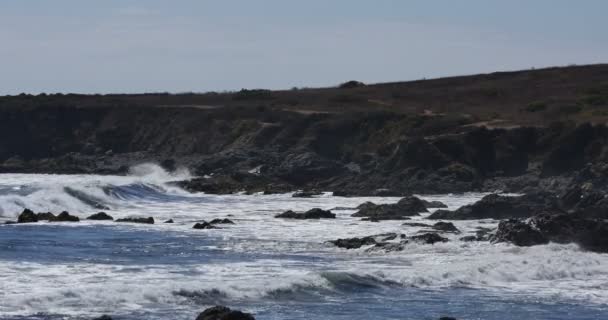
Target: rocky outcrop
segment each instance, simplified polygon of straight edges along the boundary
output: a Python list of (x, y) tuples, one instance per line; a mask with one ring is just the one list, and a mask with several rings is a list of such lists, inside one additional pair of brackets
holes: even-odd
[(443, 237), (436, 233), (424, 233), (424, 234), (413, 236), (409, 238), (413, 241), (420, 243), (427, 244), (434, 244), (440, 242), (448, 242), (448, 239)]
[(575, 213), (568, 214), (559, 212), (545, 212), (526, 220), (517, 220), (513, 219), (504, 221), (500, 223), (496, 233), (492, 238), (492, 242), (510, 242), (520, 246), (528, 246), (549, 243), (547, 242), (568, 243), (575, 243), (579, 245), (584, 249), (597, 252), (608, 252), (608, 223), (604, 220), (583, 218)]
[(193, 226), (193, 229), (219, 229), (219, 227), (215, 226), (215, 225), (205, 221), (199, 223), (195, 223)]
[(126, 218), (116, 219), (115, 222), (124, 223), (130, 223), (149, 224), (154, 224), (155, 222), (153, 217), (128, 217)]
[(79, 222), (80, 220), (78, 217), (70, 214), (66, 211), (61, 212), (61, 213), (51, 220), (49, 221), (54, 222)]
[(222, 306), (217, 306), (206, 309), (197, 316), (196, 320), (255, 320), (252, 314), (242, 312), (237, 310), (233, 310), (229, 308)]
[(454, 211), (438, 210), (429, 216), (428, 219), (468, 220), (471, 219), (497, 219), (520, 218), (530, 217), (544, 210), (559, 208), (556, 195), (546, 193), (536, 193), (516, 197), (493, 194), (485, 196), (479, 201), (473, 204), (464, 206)]
[[(395, 233), (384, 233), (386, 234), (381, 234), (363, 237), (359, 237), (340, 239), (334, 240), (328, 242), (340, 248), (349, 249), (357, 249), (363, 246), (376, 245), (384, 243), (388, 241), (396, 239), (399, 236)], [(401, 235), (402, 239), (406, 235)]]
[(227, 218), (222, 219), (218, 218), (212, 220), (208, 223), (213, 224), (233, 224), (235, 223), (231, 220)]
[(437, 222), (431, 227), (434, 229), (438, 231), (445, 232), (456, 233), (460, 233), (460, 230), (454, 226), (454, 224), (450, 222)]
[(409, 196), (402, 199), (397, 204), (384, 204), (378, 205), (371, 203), (365, 203), (359, 206), (357, 212), (352, 215), (354, 217), (365, 217), (371, 220), (402, 220), (409, 217), (418, 215), (422, 212), (428, 212), (424, 202), (420, 198)]
[(275, 216), (276, 218), (293, 219), (335, 219), (337, 216), (328, 210), (323, 210), (318, 208), (314, 208), (303, 213), (297, 213), (291, 210), (287, 211)]
[(36, 214), (32, 211), (31, 210), (26, 208), (22, 212), (18, 217), (17, 223), (31, 223), (38, 222), (38, 218)]
[(114, 220), (114, 218), (106, 213), (104, 212), (101, 212), (94, 214), (86, 218), (88, 220)]

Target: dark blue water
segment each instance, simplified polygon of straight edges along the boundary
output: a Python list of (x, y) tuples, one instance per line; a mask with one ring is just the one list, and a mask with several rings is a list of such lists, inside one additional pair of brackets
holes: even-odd
[[(554, 301), (487, 290), (456, 288), (433, 290), (403, 286), (399, 284), (337, 271), (332, 268), (332, 262), (345, 259), (322, 253), (283, 254), (274, 252), (246, 252), (223, 249), (232, 239), (217, 238), (203, 232), (196, 234), (129, 225), (97, 224), (89, 225), (33, 224), (0, 226), (0, 263), (8, 263), (16, 265), (33, 263), (49, 266), (87, 264), (105, 266), (133, 266), (129, 271), (134, 279), (146, 273), (145, 266), (150, 269), (176, 270), (166, 282), (183, 276), (198, 282), (199, 275), (192, 273), (179, 274), (190, 267), (213, 264), (230, 266), (236, 262), (254, 266), (261, 261), (285, 261), (285, 268), (306, 267), (324, 277), (331, 286), (296, 286), (267, 292), (259, 297), (236, 298), (220, 289), (198, 290), (176, 290), (171, 293), (176, 298), (168, 301), (150, 299), (143, 310), (117, 310), (110, 307), (106, 311), (118, 319), (194, 319), (196, 314), (212, 304), (222, 304), (254, 312), (257, 319), (432, 319), (447, 315), (463, 319), (608, 319), (607, 307), (578, 302)], [(0, 316), (3, 319), (89, 319), (98, 314), (71, 316), (38, 310), (33, 314)], [(10, 279), (0, 278), (3, 282), (0, 287), (9, 290)], [(214, 275), (201, 274), (200, 280)], [(36, 283), (31, 283), (32, 288), (36, 288)], [(73, 283), (75, 289), (80, 283)], [(78, 308), (87, 308), (86, 304)]]

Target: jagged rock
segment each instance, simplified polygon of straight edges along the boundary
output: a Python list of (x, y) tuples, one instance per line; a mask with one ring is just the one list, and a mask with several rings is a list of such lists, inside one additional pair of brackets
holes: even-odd
[(256, 320), (251, 314), (235, 310), (230, 310), (232, 309), (222, 306), (215, 306), (205, 310), (197, 316), (196, 320)]
[(400, 220), (411, 216), (415, 216), (422, 212), (427, 212), (426, 206), (422, 200), (416, 197), (409, 196), (402, 199), (397, 204), (387, 204), (377, 205), (370, 202), (360, 205), (358, 211), (351, 216), (356, 217), (367, 217), (371, 220)]
[(18, 217), (18, 223), (31, 223), (38, 222), (38, 218), (36, 214), (32, 211), (31, 210), (26, 208), (22, 212)]
[(460, 230), (455, 227), (453, 223), (449, 222), (438, 222), (432, 226), (432, 228), (439, 231), (456, 233), (460, 233)]
[(154, 224), (155, 221), (154, 221), (153, 217), (146, 217), (148, 218), (140, 217), (130, 217), (126, 218), (116, 219), (115, 222), (127, 223), (131, 223), (150, 224)]
[(317, 208), (315, 208), (310, 210), (303, 213), (297, 213), (290, 210), (283, 213), (275, 216), (276, 218), (299, 219), (335, 219), (336, 215), (332, 213), (328, 210), (324, 210)]
[(438, 242), (446, 242), (449, 240), (446, 238), (442, 237), (436, 233), (426, 233), (424, 234), (418, 235), (410, 237), (411, 240), (421, 243), (428, 244), (434, 244)]
[(114, 220), (114, 218), (106, 213), (104, 212), (99, 212), (97, 213), (92, 215), (86, 218), (88, 220)]
[(492, 242), (510, 242), (518, 246), (530, 246), (549, 243), (549, 241), (542, 233), (523, 221), (516, 219), (508, 219), (500, 222), (496, 233), (491, 239)]
[[(338, 247), (348, 249), (355, 249), (359, 248), (363, 246), (371, 245), (375, 245), (384, 242), (396, 239), (398, 235), (395, 233), (384, 233), (386, 234), (381, 234), (363, 237), (359, 237), (340, 239), (328, 241)], [(401, 237), (405, 237), (405, 235), (401, 235)]]
[(431, 214), (427, 219), (441, 219), (456, 220), (479, 219), (497, 219), (520, 218), (526, 218), (547, 209), (554, 209), (558, 207), (557, 199), (552, 194), (544, 193), (537, 193), (535, 194), (525, 195), (516, 197), (506, 196), (495, 194), (487, 195), (477, 202), (473, 204), (464, 206), (455, 211), (439, 210)]
[(51, 220), (48, 221), (57, 222), (78, 222), (81, 220), (76, 216), (71, 215), (66, 211), (61, 212), (61, 213)]

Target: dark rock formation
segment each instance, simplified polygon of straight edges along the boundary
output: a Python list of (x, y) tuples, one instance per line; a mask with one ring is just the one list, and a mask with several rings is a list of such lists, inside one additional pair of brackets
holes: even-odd
[(153, 217), (146, 217), (148, 218), (142, 217), (128, 217), (126, 218), (116, 219), (115, 222), (127, 223), (131, 223), (150, 224), (154, 224), (155, 222)]
[(375, 220), (400, 220), (411, 216), (415, 216), (422, 212), (427, 212), (425, 204), (420, 198), (409, 196), (402, 199), (397, 204), (385, 204), (377, 205), (369, 202), (363, 204), (358, 207), (359, 211), (351, 215), (354, 217), (366, 217)]
[(322, 192), (314, 191), (298, 191), (293, 194), (292, 197), (297, 198), (313, 198), (311, 197), (322, 195)]
[(232, 309), (222, 306), (215, 306), (205, 310), (197, 316), (196, 320), (256, 320), (251, 314), (235, 310), (230, 310)]
[[(395, 233), (387, 233), (385, 234), (381, 234), (363, 237), (358, 237), (334, 240), (328, 242), (338, 247), (346, 249), (357, 249), (363, 246), (371, 245), (375, 245), (384, 243), (388, 241), (396, 239), (399, 236)], [(401, 235), (402, 239), (406, 235)]]
[(422, 199), (422, 200), (424, 204), (427, 209), (442, 208), (447, 208), (447, 205), (439, 201), (429, 201)]
[(275, 216), (276, 218), (297, 219), (335, 219), (337, 216), (328, 210), (324, 210), (317, 208), (315, 208), (310, 210), (303, 213), (297, 213), (290, 210), (283, 213)]
[(555, 196), (547, 193), (535, 193), (516, 197), (493, 194), (485, 196), (479, 201), (473, 204), (464, 206), (454, 211), (439, 210), (430, 215), (428, 219), (447, 219), (456, 220), (479, 219), (497, 219), (520, 218), (525, 218), (547, 209), (555, 209), (559, 207)]
[(38, 222), (38, 218), (36, 214), (32, 211), (31, 210), (26, 208), (22, 212), (18, 217), (18, 223), (31, 223)]
[(427, 233), (423, 234), (414, 236), (411, 236), (410, 239), (416, 242), (427, 244), (434, 244), (438, 242), (446, 242), (449, 240), (446, 238), (442, 237), (436, 233)]
[(53, 213), (49, 212), (45, 212), (47, 213), (37, 213), (38, 222), (39, 221), (44, 221), (42, 220), (50, 221), (54, 220), (56, 217)]
[(88, 220), (114, 220), (114, 218), (106, 213), (104, 212), (99, 212), (97, 213), (92, 215), (86, 218)]
[(92, 319), (95, 320), (112, 320), (113, 318), (111, 316), (107, 315), (102, 315), (102, 316)]
[(173, 219), (169, 219), (163, 222), (166, 223), (170, 224), (174, 223)]
[(51, 220), (49, 221), (56, 222), (78, 222), (81, 220), (76, 216), (74, 216), (70, 214), (66, 211), (61, 212), (61, 213)]
[(460, 230), (455, 227), (453, 223), (449, 222), (438, 222), (432, 226), (432, 228), (438, 231), (449, 232), (456, 233), (460, 233)]
[(226, 218), (222, 219), (217, 218), (212, 220), (208, 223), (213, 224), (233, 224), (235, 223), (231, 220)]
[(516, 245), (521, 246), (530, 246), (549, 243), (549, 241), (542, 233), (523, 221), (516, 219), (512, 219), (508, 220), (500, 221), (496, 234), (490, 239), (494, 242), (511, 242)]
[(205, 221), (202, 222), (194, 224), (193, 229), (219, 229), (219, 227), (215, 226), (215, 225)]

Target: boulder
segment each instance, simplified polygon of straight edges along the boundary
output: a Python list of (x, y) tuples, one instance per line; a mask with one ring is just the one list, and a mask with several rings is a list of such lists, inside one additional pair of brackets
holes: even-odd
[(163, 222), (166, 223), (170, 224), (174, 223), (173, 219), (170, 219)]
[(112, 216), (109, 215), (104, 212), (99, 212), (97, 213), (92, 215), (86, 218), (88, 220), (114, 220)]
[(335, 219), (337, 216), (328, 210), (324, 210), (317, 208), (315, 208), (310, 210), (303, 213), (297, 213), (290, 210), (283, 213), (275, 216), (276, 218), (297, 219)]
[(424, 204), (427, 209), (442, 208), (447, 208), (447, 204), (446, 206), (443, 202), (437, 201), (432, 201), (422, 200)]
[(357, 212), (352, 215), (354, 217), (367, 217), (371, 220), (400, 220), (411, 216), (415, 216), (422, 212), (428, 212), (427, 208), (422, 200), (413, 196), (409, 196), (402, 199), (397, 204), (385, 204), (377, 205), (370, 202), (365, 203), (359, 206)]
[(297, 198), (313, 198), (311, 197), (322, 195), (322, 192), (312, 191), (298, 191), (293, 194), (292, 197)]
[(222, 219), (221, 219), (217, 218), (219, 219), (214, 219), (209, 222), (211, 224), (233, 224), (235, 223), (231, 220), (226, 218)]
[(556, 197), (549, 193), (537, 193), (521, 196), (506, 196), (495, 194), (487, 195), (477, 202), (473, 204), (464, 206), (454, 211), (439, 210), (430, 215), (427, 219), (469, 220), (467, 219), (496, 219), (525, 218), (530, 217), (537, 213), (547, 209), (556, 209), (559, 207)]
[(148, 218), (142, 217), (129, 217), (127, 218), (123, 218), (114, 220), (117, 222), (126, 223), (131, 223), (150, 224), (154, 224), (155, 220), (151, 217), (146, 217)]
[(38, 222), (38, 218), (36, 214), (32, 211), (31, 210), (26, 208), (22, 212), (18, 217), (18, 223), (31, 223)]
[(215, 306), (205, 310), (197, 316), (196, 320), (256, 320), (251, 314), (235, 310), (230, 310), (232, 309), (222, 306)]
[[(357, 249), (363, 246), (380, 244), (392, 240), (396, 239), (398, 235), (395, 233), (384, 233), (386, 234), (381, 234), (363, 237), (359, 237), (340, 239), (334, 240), (328, 242), (338, 247), (346, 249)], [(400, 236), (405, 238), (405, 235)]]
[(66, 211), (63, 211), (53, 219), (49, 221), (56, 222), (78, 222), (81, 220), (76, 216), (74, 216), (70, 214)]
[(516, 219), (508, 219), (500, 222), (496, 234), (491, 239), (492, 243), (503, 242), (510, 242), (518, 246), (530, 246), (549, 243), (549, 241), (542, 233), (523, 221)]

